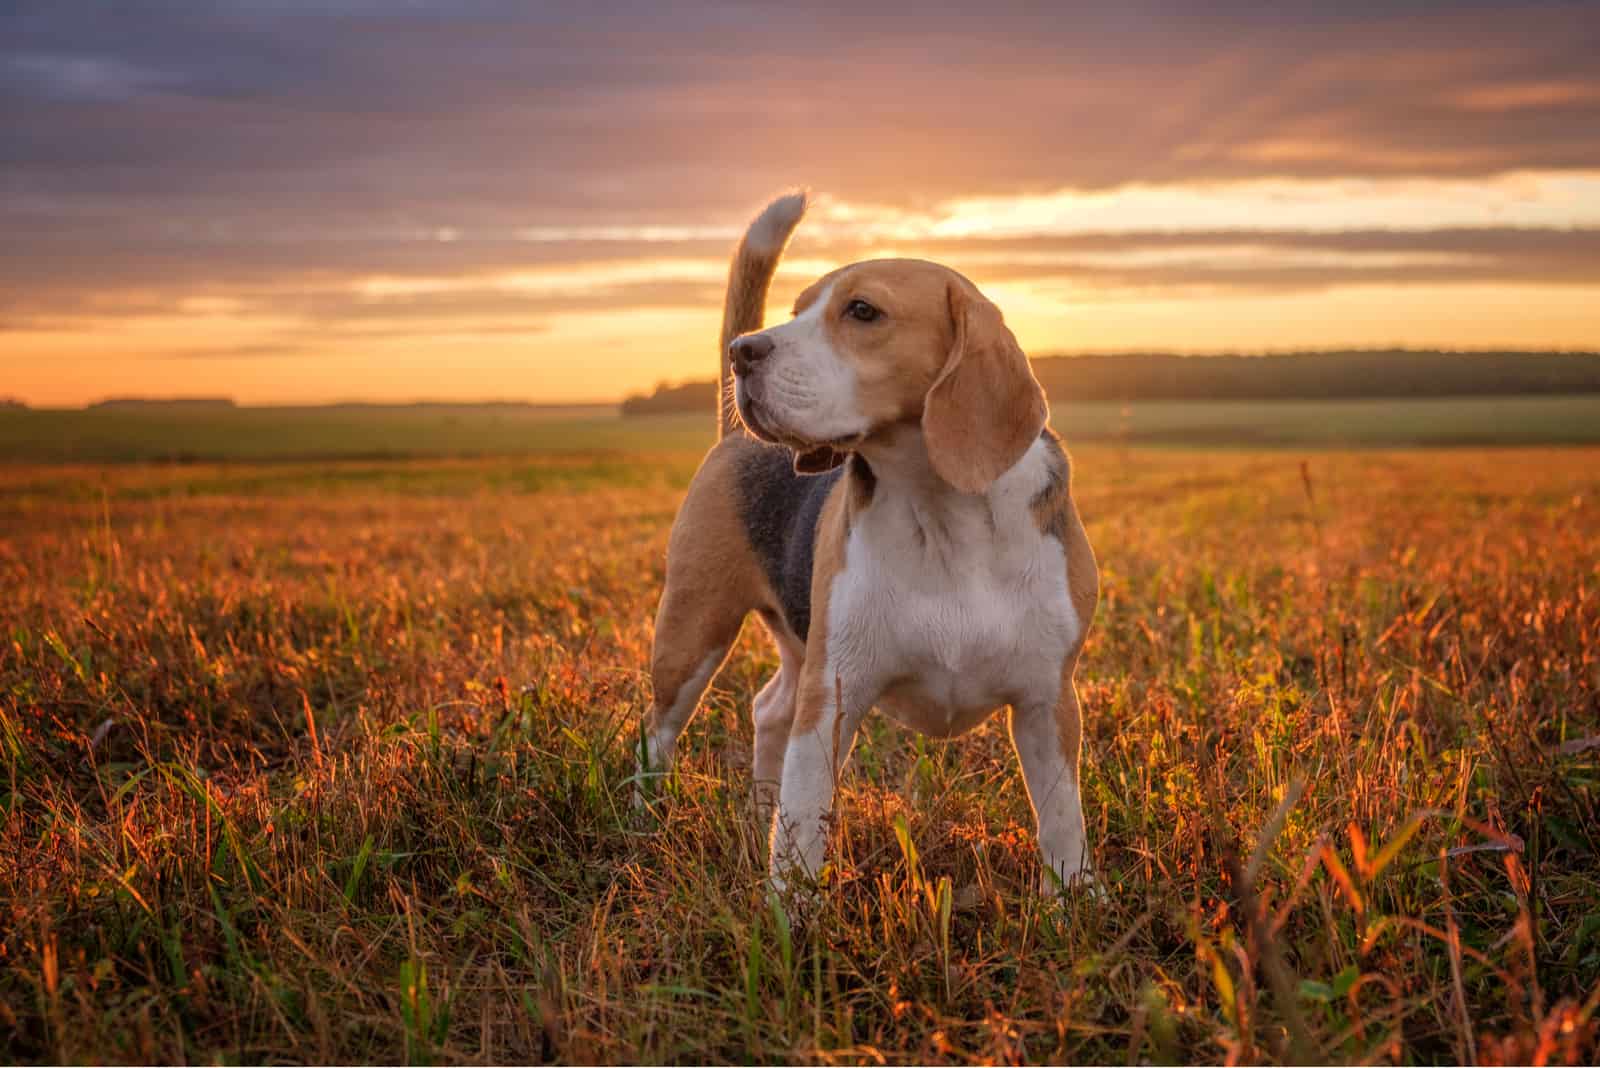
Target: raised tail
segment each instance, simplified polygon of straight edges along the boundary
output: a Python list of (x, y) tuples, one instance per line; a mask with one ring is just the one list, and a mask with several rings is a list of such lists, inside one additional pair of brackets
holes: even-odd
[(765, 302), (772, 278), (787, 242), (806, 210), (807, 198), (805, 192), (795, 192), (773, 200), (749, 226), (735, 253), (730, 271), (720, 342), (720, 365), (718, 399), (718, 438), (737, 430), (738, 422), (729, 394), (732, 386), (729, 346), (736, 337), (762, 328)]

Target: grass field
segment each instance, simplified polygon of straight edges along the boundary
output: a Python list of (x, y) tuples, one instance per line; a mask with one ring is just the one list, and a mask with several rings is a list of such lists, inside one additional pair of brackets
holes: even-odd
[[(871, 719), (846, 776), (827, 891), (792, 921), (765, 898), (761, 836), (748, 816), (749, 701), (776, 663), (764, 640), (745, 634), (682, 743), (680, 771), (652, 812), (631, 812), (629, 775), (667, 529), (705, 426), (640, 457), (580, 420), (550, 433), (559, 455), (465, 461), (0, 468), (0, 1061), (750, 1061), (1595, 1061), (1600, 1051), (1600, 450), (1210, 451), (1087, 445), (1075, 449), (1078, 499), (1102, 564), (1103, 598), (1079, 676), (1085, 708), (1085, 809), (1105, 897), (1040, 900), (1027, 802), (1000, 721), (952, 743), (921, 740)], [(301, 447), (279, 431), (206, 445), (262, 459)], [(5, 452), (60, 459), (7, 424)], [(1310, 433), (1314, 419), (1294, 418), (1274, 433)]]
[[(621, 418), (608, 408), (547, 409), (513, 405), (202, 409), (0, 410), (0, 462), (81, 462), (425, 458), (527, 455), (553, 451), (704, 451), (714, 434), (708, 413)], [(1474, 444), (1600, 444), (1600, 394), (1564, 396), (1526, 396), (1314, 401), (1243, 401), (1056, 404), (1053, 424), (1074, 441), (1199, 446), (1399, 447)]]

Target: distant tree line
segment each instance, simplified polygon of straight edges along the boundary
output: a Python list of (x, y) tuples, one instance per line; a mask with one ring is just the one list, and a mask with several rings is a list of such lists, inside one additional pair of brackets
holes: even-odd
[(1200, 356), (1157, 354), (1056, 357), (1036, 360), (1035, 371), (1048, 393), (1058, 400), (1139, 400), (1384, 398), (1500, 394), (1552, 394), (1600, 392), (1600, 353), (1460, 352), (1421, 350), (1358, 350), (1254, 356), (1240, 355)]
[[(1448, 351), (1395, 349), (1303, 352), (1281, 354), (1196, 356), (1161, 353), (1038, 357), (1032, 361), (1036, 375), (1053, 401), (1114, 401), (1369, 398), (1512, 394), (1563, 394), (1600, 392), (1600, 353)], [(625, 416), (715, 409), (717, 385), (709, 380), (660, 386), (652, 394), (629, 396), (621, 406)]]
[(223, 396), (171, 397), (117, 396), (103, 399), (86, 405), (86, 410), (139, 411), (192, 410), (209, 411), (231, 410), (237, 407), (234, 398)]
[(676, 385), (660, 383), (650, 395), (637, 394), (626, 396), (621, 405), (621, 414), (626, 415), (651, 415), (703, 410), (715, 411), (717, 400), (717, 383), (713, 381), (693, 381)]

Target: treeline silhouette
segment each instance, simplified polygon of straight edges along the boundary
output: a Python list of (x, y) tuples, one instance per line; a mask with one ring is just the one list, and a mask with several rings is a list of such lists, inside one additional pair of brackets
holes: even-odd
[(233, 397), (222, 396), (176, 397), (113, 396), (87, 404), (84, 410), (127, 411), (133, 412), (196, 411), (228, 411), (238, 407)]
[[(1516, 394), (1600, 393), (1600, 352), (1458, 351), (1393, 349), (1304, 352), (1267, 355), (1228, 355), (1196, 356), (1161, 353), (1040, 357), (1032, 361), (1036, 375), (1053, 401), (1120, 401), (1365, 398)], [(629, 396), (621, 406), (625, 416), (707, 410), (716, 404), (716, 384), (709, 380), (660, 386), (651, 394)]]

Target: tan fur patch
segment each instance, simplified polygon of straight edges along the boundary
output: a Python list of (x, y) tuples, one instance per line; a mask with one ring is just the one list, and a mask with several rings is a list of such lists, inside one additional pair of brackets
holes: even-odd
[(922, 418), (925, 443), (932, 466), (947, 482), (968, 493), (982, 492), (1023, 457), (1045, 426), (1048, 415), (1044, 395), (1016, 339), (1004, 323), (1000, 310), (963, 278), (949, 290), (948, 306), (956, 337), (943, 369), (927, 393)]
[(859, 491), (852, 487), (854, 472), (847, 472), (825, 501), (818, 523), (813, 563), (811, 595), (811, 619), (806, 644), (806, 653), (797, 694), (796, 711), (791, 733), (809, 732), (815, 728), (824, 710), (831, 707), (838, 681), (826, 677), (829, 606), (834, 579), (845, 566), (845, 550), (849, 532), (852, 493)]
[(1034, 518), (1041, 530), (1053, 534), (1061, 541), (1066, 559), (1069, 595), (1080, 623), (1078, 635), (1063, 664), (1060, 690), (1055, 715), (1063, 759), (1075, 774), (1080, 764), (1082, 729), (1081, 705), (1076, 692), (1074, 679), (1077, 663), (1091, 627), (1099, 592), (1098, 568), (1092, 548), (1071, 494), (1069, 478), (1063, 478), (1050, 494), (1043, 496), (1033, 504)]
[(1081, 625), (1079, 638), (1071, 651), (1067, 678), (1091, 626), (1099, 591), (1098, 569), (1093, 551), (1071, 493), (1070, 468), (1063, 453), (1061, 470), (1045, 492), (1040, 494), (1031, 504), (1032, 518), (1041, 532), (1055, 537), (1062, 543), (1067, 565), (1069, 594)]
[(666, 581), (657, 614), (652, 659), (654, 698), (650, 728), (659, 710), (676, 702), (678, 690), (695, 675), (709, 652), (725, 649), (737, 636), (746, 613), (765, 603), (775, 603), (738, 513), (736, 455), (745, 444), (738, 438), (728, 438), (714, 447), (704, 461), (677, 516), (669, 540)]
[(1055, 716), (1062, 755), (1067, 764), (1076, 774), (1080, 764), (1081, 754), (1082, 722), (1081, 709), (1072, 678), (1076, 655), (1068, 658), (1063, 674), (1062, 688), (1057, 704)]
[[(948, 313), (948, 291), (961, 277), (941, 265), (915, 260), (879, 260), (855, 264), (827, 274), (802, 293), (795, 306), (797, 315), (808, 310), (824, 292), (828, 295), (828, 307), (822, 311), (828, 343), (855, 367), (858, 407), (875, 431), (921, 416), (925, 395), (942, 369), (954, 342), (954, 329)], [(843, 312), (854, 300), (863, 300), (881, 311), (883, 318), (867, 324), (848, 317)]]

